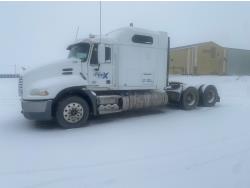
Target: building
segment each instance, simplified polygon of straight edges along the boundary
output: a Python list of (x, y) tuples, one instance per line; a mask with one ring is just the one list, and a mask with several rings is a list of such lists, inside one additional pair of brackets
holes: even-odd
[(207, 42), (190, 45), (180, 47), (172, 48), (170, 51), (170, 73), (173, 74), (203, 75), (250, 75), (250, 50), (235, 49), (223, 47), (211, 41)]
[(226, 71), (228, 75), (250, 75), (250, 50), (236, 49), (230, 48), (226, 48), (226, 53), (225, 55), (227, 63), (227, 67)]
[(175, 74), (201, 75), (212, 74), (217, 74), (222, 75), (226, 73), (226, 65), (224, 48), (213, 42), (203, 42), (205, 43), (201, 43), (174, 48), (173, 47), (170, 51), (170, 73)]

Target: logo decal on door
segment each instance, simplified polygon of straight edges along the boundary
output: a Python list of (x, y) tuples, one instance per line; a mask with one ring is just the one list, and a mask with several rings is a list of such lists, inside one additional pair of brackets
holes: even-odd
[(101, 79), (108, 79), (108, 74), (110, 73), (106, 72), (95, 72), (94, 76)]

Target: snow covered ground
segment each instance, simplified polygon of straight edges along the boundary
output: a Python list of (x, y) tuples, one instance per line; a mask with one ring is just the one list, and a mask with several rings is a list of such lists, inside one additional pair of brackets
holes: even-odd
[(91, 188), (95, 187), (102, 188), (160, 188), (164, 187), (175, 188), (250, 188), (250, 182), (250, 77), (224, 76), (176, 76), (171, 79), (190, 83), (212, 83), (217, 86), (222, 101), (213, 108), (198, 108), (192, 111), (186, 111), (169, 108), (164, 108), (102, 116), (91, 120), (88, 127), (68, 130), (63, 130), (56, 126), (54, 122), (44, 122), (36, 123), (25, 119), (20, 112), (20, 104), (17, 94), (17, 79), (0, 79), (0, 187), (11, 188), (37, 188), (44, 187), (49, 188), (78, 187)]

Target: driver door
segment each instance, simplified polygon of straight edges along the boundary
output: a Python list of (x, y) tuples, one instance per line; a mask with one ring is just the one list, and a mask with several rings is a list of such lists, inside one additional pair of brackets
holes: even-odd
[(89, 64), (88, 67), (88, 76), (89, 84), (93, 86), (104, 87), (108, 87), (112, 86), (113, 81), (112, 78), (112, 50), (111, 45), (105, 45), (105, 62), (100, 64), (98, 61), (98, 44), (94, 44), (92, 47), (92, 51)]

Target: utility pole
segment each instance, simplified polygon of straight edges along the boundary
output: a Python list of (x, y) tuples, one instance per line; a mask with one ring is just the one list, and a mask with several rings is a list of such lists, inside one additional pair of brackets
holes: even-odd
[(100, 32), (99, 30), (100, 34), (100, 44), (101, 42), (102, 28), (102, 23), (101, 25), (102, 20), (101, 16), (102, 10), (102, 4), (101, 0), (100, 0), (99, 5), (99, 26)]
[(76, 42), (78, 38), (79, 26), (78, 26), (76, 31), (75, 40)]

